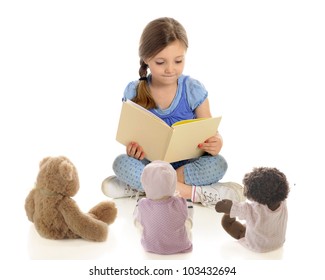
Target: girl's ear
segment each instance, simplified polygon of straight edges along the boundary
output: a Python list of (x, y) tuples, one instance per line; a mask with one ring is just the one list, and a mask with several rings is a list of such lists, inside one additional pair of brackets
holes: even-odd
[(147, 66), (148, 66), (148, 63), (150, 59), (148, 57), (147, 59), (143, 59), (144, 64)]

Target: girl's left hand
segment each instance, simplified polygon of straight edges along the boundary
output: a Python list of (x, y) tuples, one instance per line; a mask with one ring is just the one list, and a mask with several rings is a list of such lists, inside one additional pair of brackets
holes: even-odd
[(218, 154), (219, 154), (220, 151), (223, 145), (223, 141), (221, 136), (218, 132), (217, 134), (207, 139), (204, 143), (200, 143), (198, 146), (199, 148), (208, 153), (214, 156)]

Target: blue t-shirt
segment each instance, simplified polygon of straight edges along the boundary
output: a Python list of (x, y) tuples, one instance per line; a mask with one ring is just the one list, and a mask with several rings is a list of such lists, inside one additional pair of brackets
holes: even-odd
[[(150, 109), (150, 111), (165, 121), (170, 126), (174, 123), (178, 121), (188, 119), (192, 119), (196, 118), (195, 113), (195, 109), (200, 105), (201, 105), (208, 95), (208, 93), (203, 84), (196, 80), (188, 76), (181, 75), (178, 80), (178, 85), (176, 94), (174, 99), (169, 107), (163, 110), (159, 108)], [(133, 81), (128, 84), (124, 92), (124, 99), (133, 99), (136, 95), (136, 90), (139, 80)], [(151, 81), (151, 75), (149, 75), (148, 80), (149, 84)]]

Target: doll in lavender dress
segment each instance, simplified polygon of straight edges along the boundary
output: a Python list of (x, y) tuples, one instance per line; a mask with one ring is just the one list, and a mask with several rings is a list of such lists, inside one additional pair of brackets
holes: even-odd
[[(243, 179), (244, 189), (244, 194), (249, 201), (243, 202), (237, 202), (225, 199), (218, 202), (215, 206), (216, 211), (224, 214), (222, 218), (222, 225), (226, 232), (236, 239), (245, 247), (256, 252), (268, 252), (279, 248), (283, 246), (285, 239), (288, 215), (286, 201), (289, 191), (289, 185), (285, 175), (275, 168), (258, 167), (260, 168), (254, 168), (252, 172), (246, 174)], [(244, 224), (235, 219), (246, 220)]]
[(175, 195), (177, 180), (176, 172), (172, 165), (166, 162), (160, 161), (154, 161), (145, 166), (141, 177), (141, 181), (145, 191), (146, 197), (139, 200), (134, 212), (134, 221), (136, 226), (140, 229), (141, 235), (141, 244), (146, 251), (154, 253), (167, 255), (169, 254), (184, 253), (192, 251), (192, 245), (190, 232), (192, 227), (193, 205), (191, 201)]

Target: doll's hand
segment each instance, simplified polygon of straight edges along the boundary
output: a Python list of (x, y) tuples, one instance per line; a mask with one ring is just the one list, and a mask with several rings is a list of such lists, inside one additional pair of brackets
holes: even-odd
[(220, 213), (222, 213), (229, 214), (233, 203), (232, 202), (232, 201), (228, 199), (224, 199), (216, 203), (215, 208), (216, 211)]
[(219, 154), (220, 151), (223, 145), (223, 141), (221, 136), (218, 132), (217, 134), (207, 139), (204, 143), (200, 143), (198, 146), (199, 148), (208, 153), (214, 156), (218, 154)]
[(126, 151), (127, 155), (136, 159), (140, 160), (144, 159), (145, 155), (145, 154), (142, 147), (137, 143), (136, 142), (132, 142), (126, 147)]

